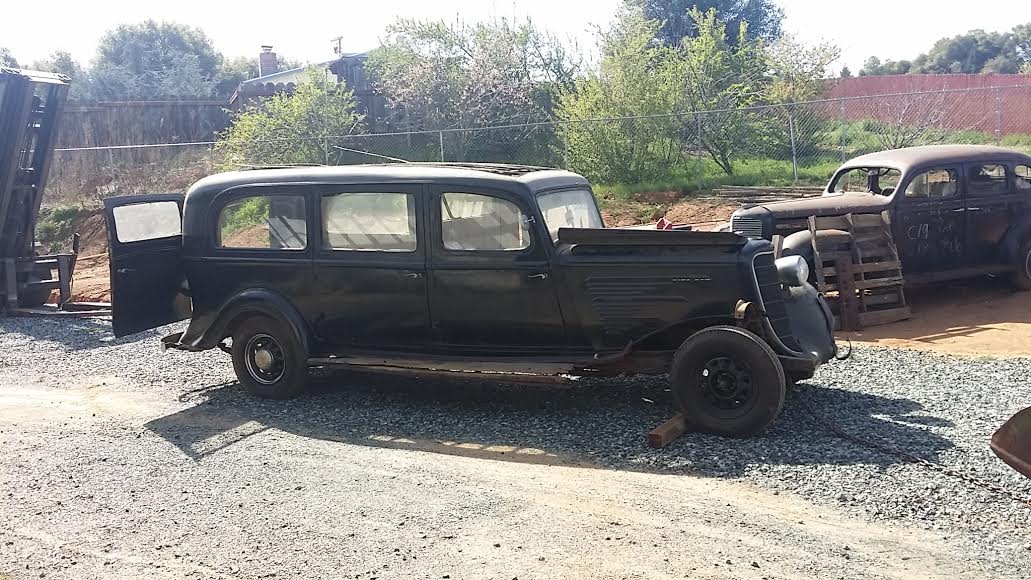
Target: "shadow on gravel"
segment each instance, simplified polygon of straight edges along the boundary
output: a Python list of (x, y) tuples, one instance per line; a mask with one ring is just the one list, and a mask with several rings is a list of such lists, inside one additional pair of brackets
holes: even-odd
[(913, 400), (888, 398), (840, 389), (805, 385), (790, 393), (782, 415), (765, 435), (750, 439), (727, 439), (696, 433), (687, 434), (665, 449), (651, 449), (645, 445), (646, 432), (673, 414), (664, 378), (588, 380), (566, 389), (360, 374), (325, 374), (313, 377), (307, 394), (291, 401), (267, 401), (248, 396), (236, 382), (184, 393), (182, 399), (196, 405), (146, 423), (147, 427), (197, 461), (213, 453), (232, 453), (233, 445), (269, 428), (321, 440), (505, 461), (647, 471), (689, 473), (718, 477), (737, 476), (751, 469), (771, 465), (821, 465), (869, 464), (886, 466), (903, 460), (836, 437), (811, 414), (810, 409), (848, 433), (881, 438), (932, 460), (953, 445), (934, 431), (952, 423), (928, 414)]
[(0, 318), (0, 333), (15, 333), (29, 336), (38, 341), (58, 343), (70, 350), (82, 351), (140, 343), (146, 345), (170, 333), (169, 327), (164, 327), (121, 338), (114, 338), (109, 318), (89, 318), (75, 319), (53, 316), (46, 317), (18, 318), (20, 317)]

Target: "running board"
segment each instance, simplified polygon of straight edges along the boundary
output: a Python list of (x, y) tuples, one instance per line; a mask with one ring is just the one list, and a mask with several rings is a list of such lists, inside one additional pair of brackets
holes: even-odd
[(378, 374), (426, 377), (434, 377), (487, 382), (496, 382), (512, 384), (523, 384), (572, 385), (577, 381), (578, 377), (566, 375), (547, 375), (523, 373), (492, 372), (486, 371), (467, 371), (415, 368), (380, 365), (354, 365), (336, 362), (331, 363), (319, 362), (327, 359), (309, 359), (309, 365), (339, 368), (344, 368), (356, 371)]
[(437, 356), (416, 355), (408, 356), (385, 356), (381, 354), (361, 354), (353, 353), (348, 355), (309, 358), (309, 365), (318, 366), (338, 366), (385, 369), (395, 369), (399, 372), (434, 372), (468, 374), (524, 376), (534, 375), (543, 376), (558, 376), (572, 373), (576, 370), (591, 366), (589, 358), (579, 365), (571, 363), (569, 359), (541, 358), (524, 358), (514, 361), (510, 358), (473, 358), (441, 355)]

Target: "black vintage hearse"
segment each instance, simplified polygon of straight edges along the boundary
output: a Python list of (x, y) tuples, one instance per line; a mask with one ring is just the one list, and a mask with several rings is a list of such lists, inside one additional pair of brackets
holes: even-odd
[(771, 244), (730, 233), (605, 229), (588, 181), (570, 172), (507, 165), (397, 164), (373, 166), (278, 168), (225, 173), (200, 180), (184, 195), (149, 195), (107, 199), (115, 335), (123, 336), (191, 317), (187, 331), (163, 338), (166, 346), (191, 352), (219, 347), (230, 352), (239, 381), (258, 396), (291, 397), (303, 387), (308, 366), (336, 365), (408, 372), (488, 373), (495, 378), (525, 379), (527, 375), (671, 373), (673, 397), (696, 429), (742, 436), (761, 431), (779, 414), (787, 382), (805, 378), (835, 354), (830, 315), (821, 297), (806, 282), (805, 262), (795, 256), (775, 263)]

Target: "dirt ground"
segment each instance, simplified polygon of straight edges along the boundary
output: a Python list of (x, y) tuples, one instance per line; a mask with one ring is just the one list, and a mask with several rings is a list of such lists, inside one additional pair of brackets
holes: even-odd
[(1031, 355), (1031, 292), (1015, 292), (1004, 278), (984, 277), (934, 286), (907, 290), (906, 296), (913, 313), (912, 319), (891, 324), (873, 327), (857, 332), (842, 334), (842, 338), (860, 342), (888, 346), (921, 349), (961, 355), (1010, 357)]

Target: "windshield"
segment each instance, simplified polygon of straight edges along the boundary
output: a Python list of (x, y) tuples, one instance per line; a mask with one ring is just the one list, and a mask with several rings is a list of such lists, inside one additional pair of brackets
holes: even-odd
[(897, 169), (885, 167), (861, 167), (849, 169), (838, 174), (830, 187), (830, 191), (838, 193), (858, 192), (873, 193), (886, 196), (891, 194), (897, 187), (901, 173)]
[(558, 243), (558, 229), (563, 228), (603, 228), (603, 223), (592, 193), (589, 189), (573, 189), (540, 194), (538, 198), (538, 204), (553, 242)]

